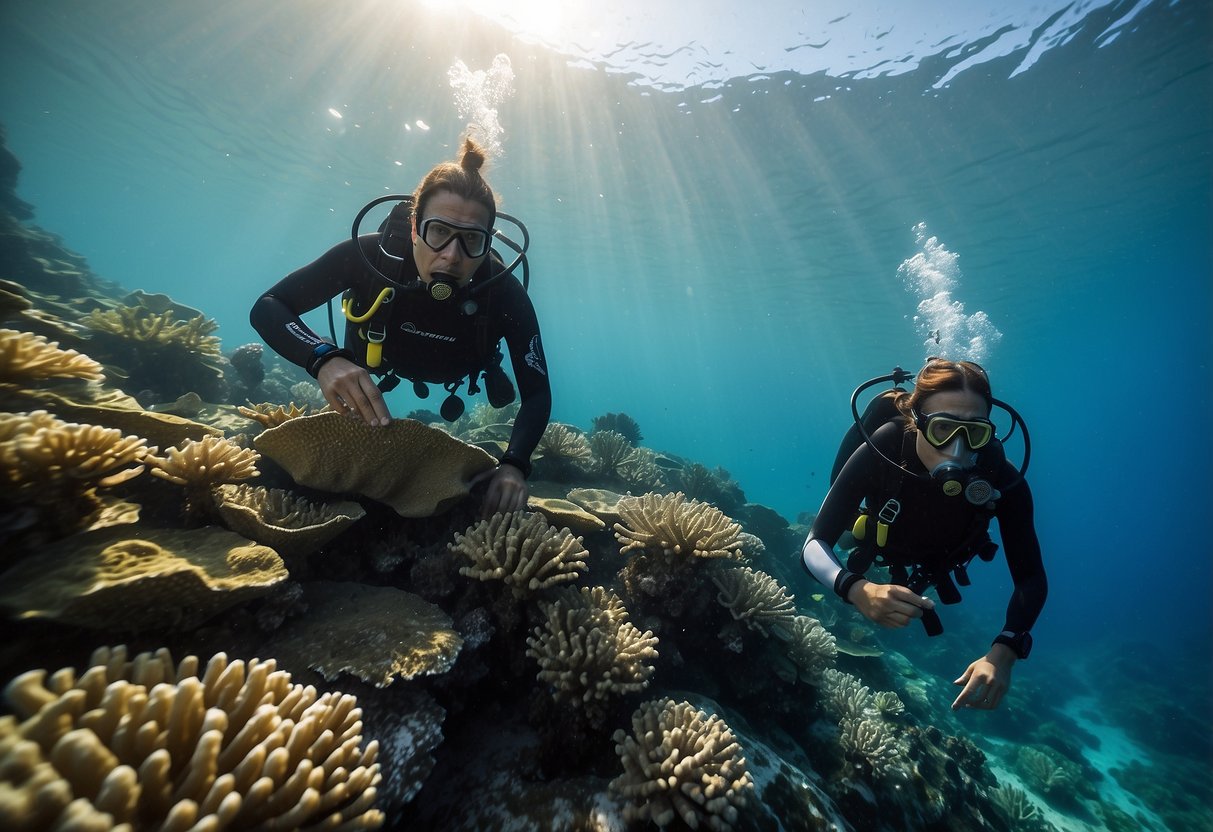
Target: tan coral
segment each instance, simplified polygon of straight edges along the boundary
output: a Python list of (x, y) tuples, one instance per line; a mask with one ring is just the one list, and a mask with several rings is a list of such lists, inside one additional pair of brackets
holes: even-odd
[(157, 312), (141, 304), (105, 310), (93, 310), (81, 320), (83, 324), (93, 330), (119, 336), (130, 341), (180, 347), (191, 353), (208, 356), (217, 356), (221, 354), (220, 339), (212, 334), (219, 326), (216, 322), (200, 314), (187, 320), (177, 320), (177, 313), (173, 308)]
[(62, 535), (80, 528), (102, 508), (95, 489), (115, 486), (140, 474), (149, 453), (156, 449), (146, 447), (143, 438), (123, 435), (120, 430), (63, 422), (43, 411), (26, 414), (0, 414), (0, 486), (3, 492), (0, 505), (26, 505), (38, 522)]
[(541, 665), (537, 680), (552, 687), (554, 699), (582, 708), (593, 717), (605, 713), (603, 703), (611, 697), (644, 690), (653, 674), (658, 641), (651, 631), (642, 632), (631, 623), (621, 599), (613, 592), (602, 587), (562, 590), (555, 602), (541, 604), (547, 621), (527, 638), (527, 655)]
[(5, 573), (0, 581), (0, 606), (16, 617), (50, 619), (77, 626), (113, 631), (191, 629), (232, 606), (265, 593), (288, 576), (281, 558), (272, 550), (253, 543), (225, 529), (210, 527), (189, 531), (140, 527), (135, 531), (118, 527), (78, 534), (43, 548), (36, 559), (26, 559)]
[(31, 671), (11, 681), (4, 696), (16, 716), (0, 718), (0, 769), (4, 774), (4, 829), (18, 832), (47, 829), (185, 830), (190, 829), (372, 829), (382, 825), (384, 815), (373, 807), (380, 777), (377, 742), (363, 743), (361, 713), (355, 697), (296, 685), (272, 661), (229, 661), (223, 653), (212, 657), (204, 669), (193, 655), (176, 665), (166, 649), (128, 659), (124, 646), (95, 650), (90, 667), (79, 677), (68, 667), (48, 677), (45, 670)]
[(731, 832), (754, 786), (740, 747), (728, 726), (720, 717), (700, 711), (690, 703), (667, 699), (645, 702), (632, 716), (632, 736), (620, 729), (614, 733), (617, 752), (625, 772), (611, 781), (610, 790), (629, 802), (625, 809), (625, 819), (647, 821), (664, 828), (679, 818), (693, 830), (703, 825), (716, 832)]
[(819, 683), (826, 669), (833, 667), (838, 652), (834, 636), (822, 626), (818, 620), (806, 615), (797, 615), (793, 622), (788, 643), (788, 656), (797, 667), (800, 678), (814, 684)]
[(719, 591), (717, 597), (718, 602), (727, 608), (735, 620), (742, 621), (748, 627), (765, 635), (777, 635), (786, 640), (790, 635), (796, 614), (794, 600), (780, 584), (767, 574), (748, 567), (723, 569), (711, 576)]
[(167, 457), (150, 457), (148, 461), (153, 475), (190, 489), (208, 489), (215, 485), (242, 481), (261, 474), (255, 467), (260, 455), (251, 449), (243, 448), (222, 437), (207, 436), (200, 440), (187, 440), (179, 447), (169, 449)]
[(246, 484), (225, 484), (214, 487), (213, 493), (218, 511), (227, 528), (282, 553), (305, 553), (317, 550), (366, 514), (363, 508), (355, 502), (315, 503), (282, 489), (272, 489)]
[(43, 336), (7, 329), (0, 329), (0, 382), (27, 383), (52, 378), (69, 378), (99, 381), (104, 379), (101, 364), (74, 350), (61, 350), (56, 342), (50, 342)]
[(485, 451), (465, 443), (436, 428), (411, 419), (394, 419), (388, 426), (374, 428), (331, 411), (290, 420), (255, 437), (253, 446), (282, 466), (301, 485), (330, 492), (360, 494), (384, 502), (404, 517), (426, 517), (446, 511), (469, 494), (472, 477), (495, 466), (497, 461)]
[(636, 455), (636, 449), (626, 437), (616, 431), (608, 430), (592, 432), (588, 440), (598, 470), (602, 473), (610, 475), (619, 475), (622, 468), (631, 463)]
[(610, 527), (623, 519), (617, 507), (623, 495), (606, 489), (575, 488), (569, 491), (566, 495), (569, 501), (581, 507), (597, 517)]
[(693, 500), (688, 501), (682, 492), (662, 495), (649, 493), (640, 497), (622, 497), (618, 504), (622, 520), (614, 526), (616, 539), (622, 544), (621, 553), (639, 549), (658, 554), (703, 558), (742, 558), (741, 527), (713, 506)]
[(544, 515), (551, 524), (559, 528), (568, 528), (575, 534), (582, 535), (591, 534), (606, 528), (605, 522), (570, 501), (557, 498), (536, 497), (532, 495), (528, 501), (528, 506)]
[(592, 460), (592, 450), (584, 434), (568, 425), (552, 421), (546, 428), (535, 451), (550, 461), (556, 460), (576, 465), (588, 465)]
[(461, 574), (483, 581), (501, 580), (510, 587), (515, 597), (526, 597), (544, 588), (575, 580), (588, 568), (586, 561), (588, 555), (580, 537), (574, 537), (568, 529), (559, 530), (549, 525), (542, 514), (518, 511), (496, 514), (457, 535), (449, 550), (469, 560), (472, 565), (460, 567)]
[(451, 627), (451, 620), (440, 608), (411, 593), (390, 587), (376, 587), (357, 583), (316, 581), (303, 584), (307, 614), (286, 622), (262, 649), (273, 653), (285, 667), (309, 667), (331, 681), (343, 673), (351, 673), (366, 682), (382, 688), (397, 680), (446, 673), (454, 664), (464, 641)]
[(264, 428), (271, 428), (276, 427), (291, 419), (308, 415), (308, 407), (297, 407), (294, 402), (290, 402), (288, 406), (276, 405), (269, 403), (254, 404), (250, 407), (238, 406), (237, 411), (245, 417), (258, 423)]

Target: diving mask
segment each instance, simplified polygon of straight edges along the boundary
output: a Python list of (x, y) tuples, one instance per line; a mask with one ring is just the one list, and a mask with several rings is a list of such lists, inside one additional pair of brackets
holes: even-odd
[(418, 236), (434, 252), (440, 251), (456, 240), (465, 256), (473, 259), (483, 257), (489, 250), (491, 235), (487, 229), (476, 225), (466, 225), (435, 217), (431, 217), (421, 221), (418, 230)]
[(941, 412), (929, 414), (915, 414), (915, 426), (930, 445), (936, 448), (942, 448), (963, 435), (963, 441), (970, 449), (975, 451), (987, 445), (994, 436), (994, 427), (991, 421), (983, 418), (965, 419), (946, 413)]

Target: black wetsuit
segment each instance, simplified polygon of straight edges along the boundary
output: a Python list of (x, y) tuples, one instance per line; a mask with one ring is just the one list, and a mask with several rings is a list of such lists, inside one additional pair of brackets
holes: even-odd
[[(971, 506), (963, 496), (948, 497), (937, 484), (908, 474), (901, 476), (896, 496), (902, 508), (888, 528), (887, 558), (932, 566), (971, 540), (975, 529), (985, 528), (981, 518), (989, 512)], [(997, 448), (990, 482), (1001, 492), (992, 515), (997, 520), (1005, 555), (1015, 587), (1007, 611), (1004, 632), (1025, 633), (1031, 629), (1043, 607), (1047, 593), (1047, 581), (1033, 518), (1033, 503), (1030, 488)], [(802, 562), (815, 578), (831, 587), (840, 567), (836, 560), (826, 564), (821, 553), (808, 554), (811, 540), (821, 541), (831, 550), (843, 532), (851, 529), (862, 500), (874, 515), (892, 495), (887, 493), (899, 475), (865, 443), (860, 443), (841, 469), (811, 527)], [(872, 434), (873, 443), (891, 460), (904, 462), (908, 471), (927, 474), (913, 447), (914, 433), (905, 433), (905, 421), (899, 418), (886, 423)], [(875, 535), (875, 516), (869, 518), (866, 546)]]
[[(419, 283), (411, 252), (407, 252), (399, 273), (384, 273), (408, 288), (397, 291), (387, 309), (382, 370), (393, 368), (400, 377), (415, 381), (450, 384), (484, 368), (503, 337), (506, 341), (521, 402), (505, 457), (527, 464), (550, 418), (551, 390), (535, 311), (522, 285), (511, 275), (503, 275), (473, 296), (478, 309), (473, 315), (463, 314), (461, 293), (445, 301), (434, 301)], [(267, 344), (286, 359), (306, 369), (321, 339), (299, 317), (351, 288), (359, 300), (354, 314), (365, 312), (385, 284), (369, 271), (349, 238), (273, 286), (258, 299), (251, 310), (251, 323)], [(347, 324), (345, 345), (361, 363), (365, 357), (365, 345), (356, 334), (357, 325)], [(503, 267), (487, 256), (470, 285), (481, 284)], [(362, 235), (358, 241), (373, 263), (377, 261), (379, 234)]]

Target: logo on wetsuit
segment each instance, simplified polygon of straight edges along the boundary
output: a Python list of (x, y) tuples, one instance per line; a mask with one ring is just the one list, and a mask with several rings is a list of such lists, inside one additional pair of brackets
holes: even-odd
[(546, 370), (541, 348), (540, 343), (540, 338), (537, 333), (531, 340), (529, 344), (528, 350), (524, 357), (525, 364), (546, 377)]
[(401, 331), (414, 335), (441, 341), (453, 343), (457, 341), (456, 337), (434, 333), (418, 329), (412, 322), (405, 322), (400, 327)]

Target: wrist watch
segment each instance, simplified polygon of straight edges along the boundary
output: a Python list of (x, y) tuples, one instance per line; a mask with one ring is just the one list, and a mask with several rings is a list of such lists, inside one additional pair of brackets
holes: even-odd
[(1002, 632), (993, 640), (992, 644), (1002, 644), (1010, 648), (1016, 654), (1019, 659), (1026, 659), (1030, 653), (1033, 643), (1031, 634), (1028, 631), (1017, 633), (1007, 630)]

